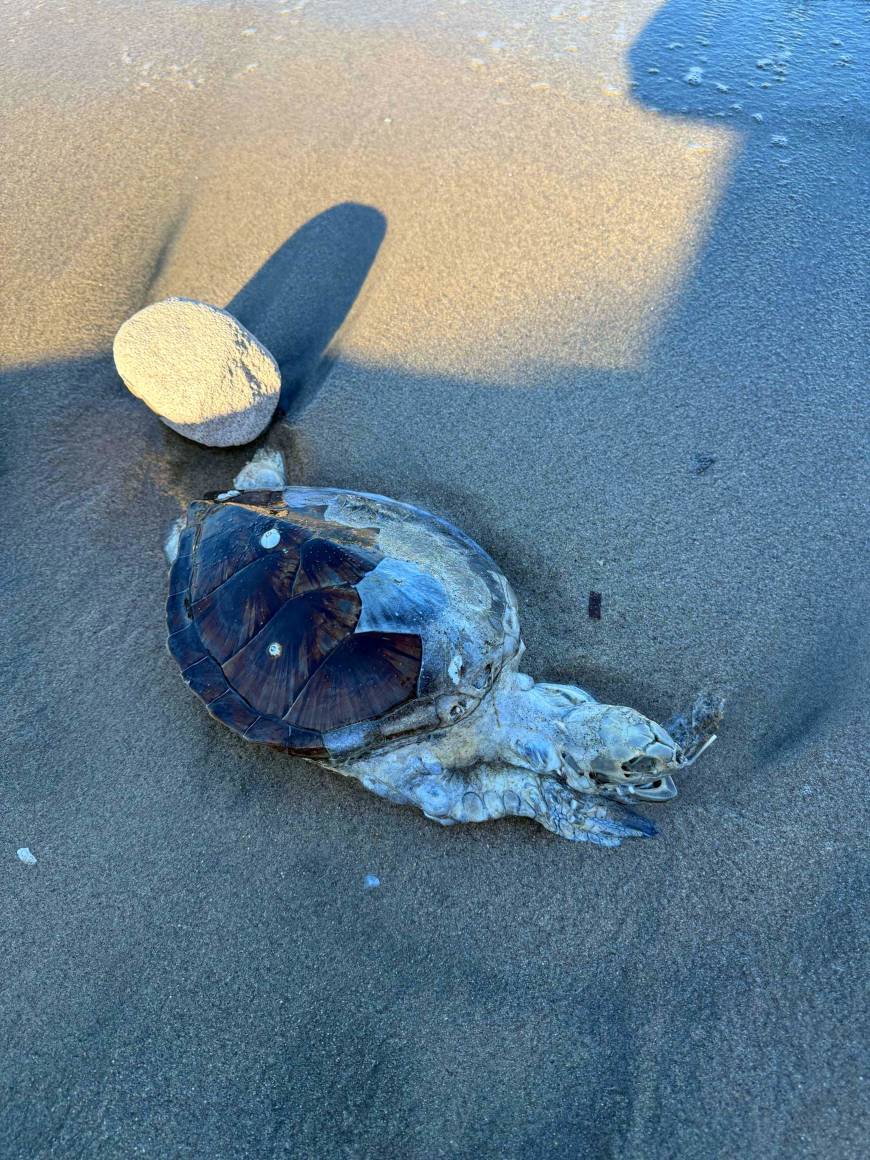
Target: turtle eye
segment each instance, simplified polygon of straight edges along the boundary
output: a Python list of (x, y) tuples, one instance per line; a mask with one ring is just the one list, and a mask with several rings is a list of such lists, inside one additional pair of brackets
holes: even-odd
[(655, 758), (644, 756), (638, 756), (622, 764), (621, 768), (624, 773), (633, 775), (654, 773), (658, 767), (658, 763)]

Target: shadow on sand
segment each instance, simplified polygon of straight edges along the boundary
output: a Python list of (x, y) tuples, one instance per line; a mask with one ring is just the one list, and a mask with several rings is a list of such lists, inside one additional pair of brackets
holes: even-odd
[(766, 550), (757, 554), (755, 586), (772, 587), (768, 602), (791, 627), (759, 645), (781, 655), (782, 688), (765, 710), (769, 726), (760, 730), (759, 764), (775, 759), (842, 705), (857, 677), (856, 634), (863, 636), (848, 589), (830, 576), (823, 544), (854, 540), (862, 521), (855, 485), (862, 457), (853, 437), (861, 405), (868, 293), (866, 255), (870, 214), (870, 172), (866, 166), (869, 28), (854, 4), (828, 5), (823, 11), (781, 0), (712, 8), (686, 0), (672, 0), (661, 8), (632, 45), (629, 56), (636, 100), (661, 114), (699, 120), (739, 134), (740, 144), (703, 250), (675, 311), (666, 320), (652, 351), (655, 376), (684, 383), (680, 420), (696, 426), (699, 447), (721, 461), (713, 472), (738, 470), (757, 479), (741, 517), (747, 536), (768, 538)]
[(356, 301), (386, 233), (386, 217), (376, 209), (352, 202), (336, 205), (312, 218), (282, 244), (225, 307), (272, 351), (282, 372), (282, 389), (279, 408), (286, 414), (306, 403), (329, 369), (328, 347)]

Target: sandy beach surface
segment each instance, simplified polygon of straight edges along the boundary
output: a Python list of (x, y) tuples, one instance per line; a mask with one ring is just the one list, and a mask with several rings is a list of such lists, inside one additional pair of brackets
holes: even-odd
[[(511, 1157), (857, 1157), (867, 1154), (866, 1075), (867, 592), (868, 30), (866, 5), (634, 0), (532, 5), (519, 0), (242, 3), (86, 0), (3, 5), (2, 135), (3, 717), (0, 888), (0, 1153), (5, 1157)], [(647, 809), (661, 835), (607, 852), (564, 842), (521, 820), (444, 830), (315, 766), (244, 742), (206, 716), (165, 651), (163, 533), (183, 503), (227, 484), (247, 453), (204, 450), (167, 429), (120, 384), (110, 354), (114, 331), (136, 309), (172, 294), (224, 305), (276, 354), (284, 376), (283, 417), (267, 438), (285, 451), (291, 481), (376, 491), (432, 509), (463, 527), (495, 557), (517, 590), (531, 674), (574, 682), (663, 720), (704, 688), (721, 689), (729, 704), (720, 740), (683, 780), (677, 800)], [(602, 593), (601, 620), (587, 616), (589, 591)]]

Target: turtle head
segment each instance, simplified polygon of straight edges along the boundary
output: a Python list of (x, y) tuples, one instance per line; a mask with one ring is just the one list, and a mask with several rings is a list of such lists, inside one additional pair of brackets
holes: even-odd
[(575, 708), (562, 718), (561, 727), (569, 739), (562, 752), (562, 769), (570, 785), (586, 790), (607, 787), (611, 795), (650, 801), (666, 801), (678, 795), (670, 773), (689, 768), (717, 738), (713, 730), (721, 717), (725, 701), (701, 697), (693, 709), (690, 723), (681, 716), (674, 718), (671, 727), (677, 733), (678, 741), (668, 730), (631, 708), (589, 702)]
[(675, 796), (676, 790), (668, 773), (682, 765), (684, 756), (678, 744), (663, 728), (639, 712), (628, 707), (598, 704), (575, 710), (564, 718), (564, 724), (572, 741), (577, 744), (567, 746), (567, 754), (595, 782), (632, 787), (635, 794), (648, 800), (662, 800)]
[(679, 743), (661, 726), (630, 707), (602, 704), (578, 687), (533, 682), (531, 678), (517, 673), (508, 688), (509, 695), (498, 697), (497, 718), (500, 725), (501, 756), (516, 765), (562, 777), (573, 789), (592, 794), (607, 787), (616, 787), (616, 796), (663, 802), (677, 795), (669, 772), (686, 765), (686, 757)]
[[(591, 721), (588, 717), (584, 725), (587, 730), (592, 723), (599, 743), (589, 762), (589, 769), (614, 781), (634, 784), (677, 764), (680, 753), (677, 744), (661, 727), (639, 712), (626, 706), (601, 705)], [(570, 729), (572, 714), (565, 722)]]

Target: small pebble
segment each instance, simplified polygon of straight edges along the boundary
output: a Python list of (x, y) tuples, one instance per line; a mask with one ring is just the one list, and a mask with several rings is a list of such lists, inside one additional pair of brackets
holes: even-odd
[(204, 445), (220, 447), (250, 443), (268, 426), (278, 403), (281, 381), (279, 367), (267, 349), (230, 314), (219, 308), (189, 299), (171, 298), (144, 308), (123, 324), (115, 337), (113, 349), (116, 368), (126, 386), (168, 425), (182, 435)]
[(364, 888), (367, 890), (371, 890), (380, 887), (380, 879), (375, 875), (371, 874), (367, 874), (364, 879)]
[(22, 847), (17, 850), (17, 858), (23, 863), (27, 865), (37, 865), (37, 859), (33, 854), (30, 849), (26, 847)]

